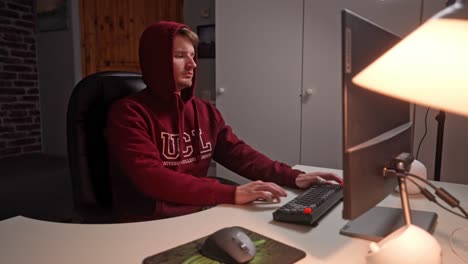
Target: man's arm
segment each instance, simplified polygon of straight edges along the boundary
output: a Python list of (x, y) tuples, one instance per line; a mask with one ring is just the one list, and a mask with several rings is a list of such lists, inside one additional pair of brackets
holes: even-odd
[(226, 125), (220, 113), (216, 109), (217, 113), (219, 132), (216, 147), (214, 155), (214, 159), (222, 165), (238, 174), (253, 180), (260, 180), (266, 182), (273, 182), (286, 186), (305, 189), (314, 184), (319, 184), (342, 183), (341, 178), (332, 173), (322, 172), (305, 173), (301, 171), (293, 169), (289, 166), (281, 162), (271, 160), (261, 153), (255, 150), (235, 135), (230, 127)]
[(297, 187), (295, 183), (295, 179), (302, 171), (292, 169), (291, 167), (281, 162), (272, 160), (254, 149), (236, 136), (233, 132), (230, 126), (226, 125), (220, 113), (216, 110), (217, 116), (218, 134), (216, 146), (214, 153), (214, 160), (234, 172), (252, 180), (260, 180), (266, 182), (274, 182), (278, 184), (293, 187)]

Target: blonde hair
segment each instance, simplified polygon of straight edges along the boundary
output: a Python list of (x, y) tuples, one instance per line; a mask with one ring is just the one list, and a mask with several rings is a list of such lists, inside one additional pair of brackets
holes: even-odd
[(199, 38), (197, 34), (189, 29), (189, 28), (184, 27), (184, 28), (179, 29), (176, 34), (181, 36), (189, 40), (195, 48), (197, 46), (199, 42)]

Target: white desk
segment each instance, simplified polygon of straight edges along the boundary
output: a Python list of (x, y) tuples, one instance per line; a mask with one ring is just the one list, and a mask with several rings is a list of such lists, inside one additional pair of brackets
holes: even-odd
[[(84, 264), (93, 263), (120, 264), (141, 263), (144, 258), (209, 234), (221, 228), (236, 225), (241, 226), (303, 250), (308, 254), (298, 263), (364, 263), (364, 257), (367, 252), (369, 242), (340, 235), (338, 230), (347, 222), (341, 218), (342, 204), (338, 206), (325, 217), (316, 228), (306, 226), (275, 222), (272, 219), (272, 211), (296, 196), (297, 192), (288, 190), (290, 195), (279, 204), (266, 204), (258, 203), (244, 206), (224, 205), (190, 215), (163, 220), (126, 224), (96, 225), (86, 225), (45, 222), (21, 217), (15, 217), (0, 222), (0, 263), (11, 264), (33, 263), (62, 264)], [(468, 221), (448, 213), (418, 196), (411, 198), (411, 206), (415, 209), (434, 211), (439, 215), (437, 227), (434, 235), (442, 246), (444, 263), (463, 263), (450, 250), (448, 240), (451, 232), (458, 227), (468, 227)], [(468, 186), (459, 184), (437, 183), (451, 192), (466, 206), (468, 202)], [(399, 196), (391, 195), (380, 204), (392, 207), (400, 207)], [(341, 171), (313, 167), (295, 166), (305, 171), (327, 170), (341, 175)], [(466, 232), (462, 231), (465, 236), (464, 240), (465, 248), (463, 254), (468, 258), (468, 250), (466, 246)]]

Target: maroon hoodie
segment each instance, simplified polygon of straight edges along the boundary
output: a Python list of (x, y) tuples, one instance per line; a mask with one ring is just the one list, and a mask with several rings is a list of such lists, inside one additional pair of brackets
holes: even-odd
[(180, 94), (176, 93), (172, 62), (172, 45), (176, 32), (185, 25), (172, 22), (160, 22), (147, 27), (140, 40), (139, 55), (143, 79), (147, 88), (138, 93), (117, 101), (112, 105), (109, 113), (106, 134), (109, 152), (111, 181), (113, 186), (114, 206), (119, 218), (123, 221), (132, 221), (165, 218), (191, 213), (199, 210), (205, 206), (223, 203), (234, 204), (236, 186), (225, 185), (206, 177), (207, 172), (212, 158), (219, 163), (238, 174), (254, 180), (272, 181), (282, 185), (296, 187), (295, 179), (301, 171), (291, 169), (288, 165), (272, 160), (253, 149), (237, 137), (225, 123), (219, 111), (211, 104), (194, 97), (195, 76), (191, 87), (183, 89)]

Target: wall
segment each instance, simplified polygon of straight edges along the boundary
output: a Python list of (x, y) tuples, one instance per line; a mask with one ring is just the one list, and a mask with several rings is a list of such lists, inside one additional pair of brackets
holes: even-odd
[[(199, 25), (215, 24), (215, 0), (188, 0), (184, 2), (184, 22), (196, 32), (198, 24)], [(215, 59), (207, 58), (198, 59), (196, 96), (205, 99), (215, 100)], [(202, 10), (207, 8), (209, 9), (209, 17), (201, 17)]]
[(36, 56), (36, 42), (34, 18), (34, 8), (32, 0), (0, 0), (0, 7), (0, 128), (0, 158), (18, 155), (24, 153), (37, 152), (41, 151), (41, 119)]
[(39, 72), (39, 87), (41, 99), (41, 109), (43, 133), (43, 150), (45, 153), (62, 156), (66, 156), (67, 151), (66, 138), (66, 116), (68, 100), (74, 86), (81, 78), (81, 67), (79, 37), (79, 0), (71, 0), (69, 11), (69, 28), (65, 30), (45, 32), (38, 32), (37, 37), (38, 68)]

